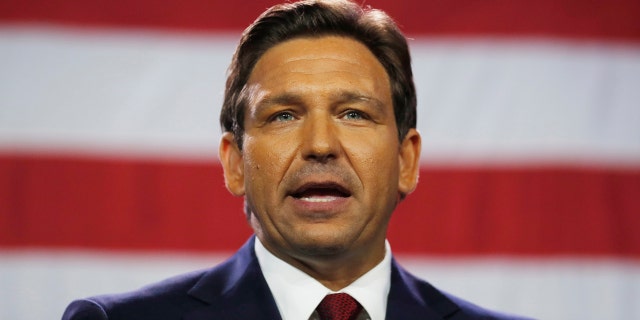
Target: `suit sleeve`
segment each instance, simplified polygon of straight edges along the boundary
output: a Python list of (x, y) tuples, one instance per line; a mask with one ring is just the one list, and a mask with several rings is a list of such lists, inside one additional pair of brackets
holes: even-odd
[(72, 302), (66, 309), (62, 317), (62, 320), (108, 320), (108, 316), (102, 307), (97, 303), (93, 301), (88, 299), (78, 300)]

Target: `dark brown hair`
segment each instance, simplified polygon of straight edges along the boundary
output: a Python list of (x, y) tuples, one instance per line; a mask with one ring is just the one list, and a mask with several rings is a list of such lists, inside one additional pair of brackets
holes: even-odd
[(334, 35), (349, 37), (363, 43), (374, 55), (384, 67), (390, 80), (394, 112), (400, 141), (404, 138), (409, 129), (416, 127), (416, 96), (407, 41), (393, 20), (383, 11), (360, 6), (348, 0), (311, 0), (277, 5), (270, 8), (261, 15), (244, 31), (229, 68), (220, 120), (223, 131), (233, 133), (238, 146), (242, 149), (242, 140), (244, 132), (244, 115), (247, 105), (247, 96), (243, 90), (256, 63), (267, 50), (285, 41), (295, 38)]

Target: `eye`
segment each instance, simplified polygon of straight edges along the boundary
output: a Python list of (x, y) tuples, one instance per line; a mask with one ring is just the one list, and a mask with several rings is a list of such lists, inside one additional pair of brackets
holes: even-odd
[(344, 118), (348, 120), (361, 120), (366, 118), (364, 114), (362, 112), (354, 110), (349, 110), (344, 114)]
[(285, 122), (294, 120), (295, 118), (292, 113), (288, 112), (279, 112), (272, 117), (272, 121), (281, 122)]

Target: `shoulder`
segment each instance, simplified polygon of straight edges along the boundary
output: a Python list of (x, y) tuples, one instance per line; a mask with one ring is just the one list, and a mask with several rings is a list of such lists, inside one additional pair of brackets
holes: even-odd
[(426, 281), (413, 275), (394, 262), (394, 267), (392, 273), (392, 293), (394, 293), (396, 300), (402, 300), (406, 310), (407, 306), (405, 302), (410, 301), (417, 307), (410, 306), (414, 309), (414, 313), (426, 312), (431, 314), (435, 314), (444, 319), (457, 320), (529, 320), (532, 319), (499, 312), (482, 307), (463, 299), (438, 289)]
[(196, 271), (171, 278), (130, 292), (97, 296), (73, 301), (67, 308), (62, 318), (64, 320), (104, 320), (109, 319), (113, 320), (122, 319), (156, 319), (160, 318), (169, 319), (179, 319), (183, 311), (201, 304), (198, 300), (190, 298), (188, 292), (202, 276), (207, 271)]
[[(243, 298), (244, 288), (256, 288), (259, 281), (264, 282), (253, 249), (253, 237), (239, 251), (226, 261), (212, 268), (179, 275), (154, 284), (149, 285), (134, 291), (116, 294), (102, 295), (74, 301), (66, 308), (62, 320), (111, 320), (134, 319), (138, 320), (155, 319), (182, 319), (184, 315), (217, 301), (218, 305)], [(238, 295), (228, 295), (236, 285), (240, 287)]]
[(62, 320), (107, 320), (108, 317), (106, 312), (100, 304), (90, 299), (83, 299), (74, 301), (67, 307), (63, 315)]
[(477, 305), (468, 301), (445, 292), (442, 293), (446, 296), (452, 301), (460, 308), (459, 315), (453, 317), (450, 319), (475, 319), (498, 320), (532, 320), (534, 319), (515, 315), (509, 314), (488, 309)]

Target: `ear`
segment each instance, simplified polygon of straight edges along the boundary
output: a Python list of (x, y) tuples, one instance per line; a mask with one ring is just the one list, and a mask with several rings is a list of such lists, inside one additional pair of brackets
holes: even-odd
[(243, 196), (245, 192), (244, 179), (244, 167), (243, 156), (236, 142), (233, 134), (229, 132), (225, 132), (222, 136), (219, 146), (219, 155), (224, 171), (225, 184), (228, 190), (235, 196)]
[(421, 146), (421, 137), (418, 131), (414, 127), (408, 131), (400, 146), (399, 159), (399, 175), (398, 190), (403, 197), (414, 191), (417, 185), (419, 175)]

